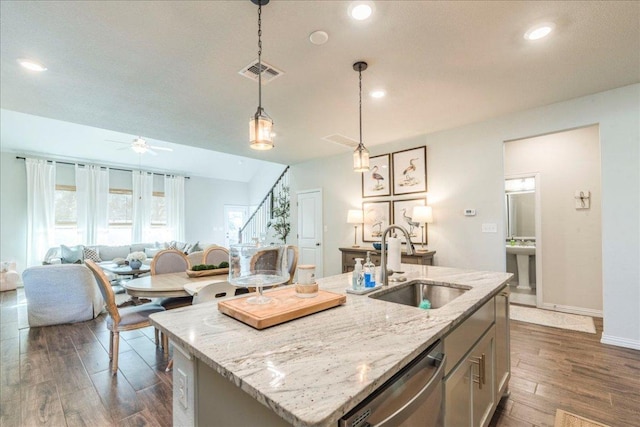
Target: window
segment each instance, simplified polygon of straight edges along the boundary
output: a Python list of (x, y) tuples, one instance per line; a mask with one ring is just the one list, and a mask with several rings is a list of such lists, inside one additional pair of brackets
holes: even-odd
[(70, 245), (80, 244), (77, 229), (77, 209), (76, 186), (56, 185), (54, 205), (55, 217), (55, 231), (56, 241), (61, 244)]
[[(111, 188), (109, 192), (108, 201), (109, 207), (108, 220), (109, 232), (105, 244), (116, 245), (132, 243), (131, 239), (133, 220), (133, 196), (131, 190)], [(57, 185), (55, 195), (55, 227), (56, 239), (59, 243), (68, 245), (85, 243), (79, 241), (77, 226), (77, 209), (76, 186)], [(165, 236), (169, 232), (166, 228), (167, 221), (164, 192), (154, 192), (152, 199), (151, 226), (159, 239), (167, 240), (172, 236)]]

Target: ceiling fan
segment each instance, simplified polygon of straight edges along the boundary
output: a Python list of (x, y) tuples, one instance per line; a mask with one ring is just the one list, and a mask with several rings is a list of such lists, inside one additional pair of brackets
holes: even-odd
[(153, 150), (166, 151), (173, 151), (173, 149), (165, 147), (155, 146), (148, 144), (146, 140), (141, 137), (138, 137), (131, 142), (127, 142), (111, 140), (107, 140), (105, 141), (128, 145), (130, 147), (123, 147), (122, 149), (130, 148), (135, 152), (139, 154), (149, 153), (153, 155), (159, 154)]

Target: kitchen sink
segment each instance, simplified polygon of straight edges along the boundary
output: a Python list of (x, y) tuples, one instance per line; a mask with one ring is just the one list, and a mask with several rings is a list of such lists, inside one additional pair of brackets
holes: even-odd
[(394, 287), (388, 290), (382, 290), (369, 296), (372, 298), (416, 307), (419, 307), (423, 299), (428, 299), (431, 303), (431, 309), (441, 308), (458, 297), (465, 293), (469, 289), (456, 288), (428, 283), (419, 282), (412, 282)]

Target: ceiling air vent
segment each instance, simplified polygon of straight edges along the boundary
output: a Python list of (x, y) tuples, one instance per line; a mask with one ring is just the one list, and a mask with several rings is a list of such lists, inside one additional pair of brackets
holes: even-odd
[(322, 138), (323, 140), (327, 141), (346, 147), (354, 148), (358, 146), (358, 141), (342, 135), (338, 134), (333, 134)]
[[(267, 63), (266, 64), (263, 60), (262, 64), (262, 84), (264, 85), (272, 81), (282, 75), (284, 72)], [(259, 66), (257, 58), (256, 60), (252, 62), (241, 70), (240, 69), (239, 74), (248, 78), (254, 81), (257, 81), (260, 67)]]

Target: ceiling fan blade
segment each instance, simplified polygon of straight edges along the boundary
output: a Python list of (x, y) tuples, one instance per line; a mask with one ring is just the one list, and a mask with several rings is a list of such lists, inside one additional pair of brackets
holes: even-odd
[(104, 140), (107, 142), (112, 142), (121, 144), (125, 144), (129, 145), (131, 144), (130, 142), (126, 142), (113, 140)]
[(154, 146), (150, 145), (149, 147), (156, 150), (165, 151), (173, 151), (173, 149), (171, 148), (156, 146)]
[(118, 151), (124, 150), (127, 150), (131, 147), (121, 147), (116, 149)]
[(149, 148), (147, 148), (146, 152), (152, 154), (150, 155), (156, 156), (159, 154), (157, 153), (151, 149)]

